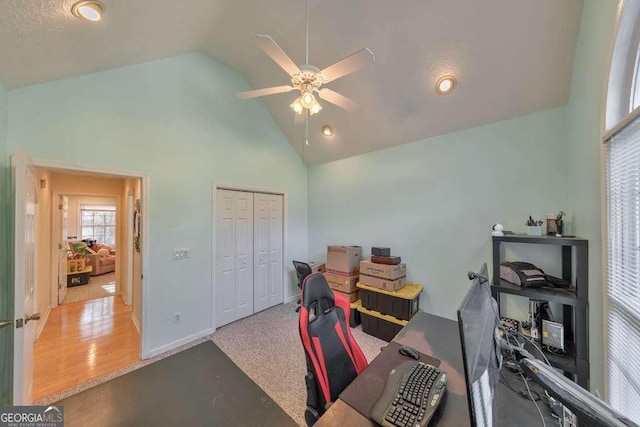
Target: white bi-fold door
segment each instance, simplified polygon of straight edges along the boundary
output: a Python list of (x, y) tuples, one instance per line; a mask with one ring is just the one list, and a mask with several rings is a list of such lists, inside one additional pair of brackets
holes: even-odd
[(216, 247), (217, 327), (227, 324), (283, 302), (283, 196), (230, 190), (217, 190), (216, 199)]
[(283, 302), (283, 201), (283, 195), (262, 194), (254, 193), (254, 200), (254, 312), (258, 312)]

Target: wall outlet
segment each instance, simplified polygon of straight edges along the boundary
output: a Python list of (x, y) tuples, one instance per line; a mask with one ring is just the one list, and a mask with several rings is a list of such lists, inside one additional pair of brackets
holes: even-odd
[(173, 323), (180, 323), (181, 321), (181, 312), (177, 312), (173, 313)]
[(173, 252), (173, 259), (176, 260), (185, 259), (189, 258), (189, 249), (187, 248), (180, 248), (178, 249), (174, 249)]

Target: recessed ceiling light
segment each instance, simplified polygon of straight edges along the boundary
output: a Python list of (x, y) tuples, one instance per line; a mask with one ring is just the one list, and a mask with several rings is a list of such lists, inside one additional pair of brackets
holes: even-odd
[(80, 1), (73, 5), (72, 9), (72, 13), (77, 17), (86, 19), (92, 21), (97, 21), (101, 20), (104, 9), (101, 3), (92, 0), (90, 1)]
[(454, 90), (456, 85), (456, 79), (452, 76), (447, 75), (442, 77), (437, 81), (436, 86), (436, 91), (438, 94), (445, 95), (451, 94)]
[(322, 132), (324, 136), (329, 137), (333, 136), (334, 135), (334, 131), (332, 127), (328, 125), (324, 125), (322, 128)]

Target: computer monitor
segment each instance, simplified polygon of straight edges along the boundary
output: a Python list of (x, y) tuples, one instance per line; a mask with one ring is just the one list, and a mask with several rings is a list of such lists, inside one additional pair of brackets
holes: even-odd
[(469, 407), (471, 419), (471, 425), (481, 427), (492, 427), (496, 419), (496, 401), (495, 397), (496, 386), (500, 378), (500, 372), (502, 357), (502, 353), (496, 346), (496, 336), (499, 324), (498, 310), (496, 302), (491, 295), (486, 262), (477, 274), (469, 276), (474, 278), (471, 287), (458, 311), (458, 317), (466, 382)]

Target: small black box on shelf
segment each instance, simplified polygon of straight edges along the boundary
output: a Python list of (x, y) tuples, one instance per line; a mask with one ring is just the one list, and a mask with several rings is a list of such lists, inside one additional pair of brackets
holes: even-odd
[(391, 256), (391, 253), (390, 248), (384, 247), (372, 247), (371, 250), (371, 254), (375, 256), (380, 256), (387, 257)]

